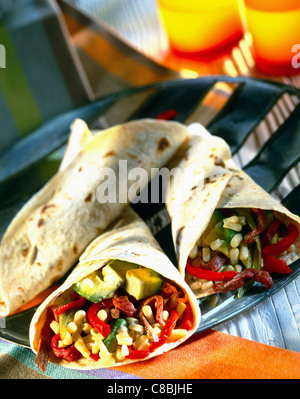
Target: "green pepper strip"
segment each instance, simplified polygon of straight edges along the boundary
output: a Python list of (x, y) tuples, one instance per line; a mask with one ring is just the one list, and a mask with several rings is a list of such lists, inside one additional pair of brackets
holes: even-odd
[(125, 326), (126, 324), (126, 320), (122, 318), (120, 318), (116, 320), (111, 328), (111, 332), (109, 334), (103, 341), (104, 344), (107, 348), (110, 353), (114, 352), (117, 346), (117, 341), (116, 337), (118, 329), (123, 325)]
[[(261, 269), (262, 257), (262, 250), (261, 241), (259, 235), (256, 235), (255, 238), (257, 249), (255, 250), (253, 255), (251, 255), (251, 248), (249, 248), (249, 252), (250, 262), (249, 262), (245, 265), (247, 269), (252, 268), (260, 270)], [(245, 209), (239, 209), (237, 211), (240, 216), (244, 216), (251, 230), (254, 231), (257, 227), (254, 219), (251, 214), (249, 210)], [(255, 280), (251, 280), (246, 282), (243, 286), (239, 288), (236, 294), (236, 298), (240, 299), (253, 285)]]
[[(259, 270), (261, 267), (261, 262), (262, 252), (261, 241), (259, 235), (256, 235), (255, 238), (258, 254), (256, 254), (256, 259), (253, 265), (250, 265), (250, 268), (254, 268)], [(239, 215), (244, 216), (251, 230), (254, 231), (257, 227), (256, 223), (249, 210), (245, 209), (240, 209), (237, 211)]]

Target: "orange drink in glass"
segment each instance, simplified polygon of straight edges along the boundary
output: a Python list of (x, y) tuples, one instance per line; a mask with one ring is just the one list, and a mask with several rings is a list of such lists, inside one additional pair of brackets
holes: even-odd
[(185, 55), (202, 54), (215, 51), (231, 43), (236, 42), (242, 37), (243, 31), (239, 10), (238, 0), (213, 0), (209, 1), (199, 0), (157, 0), (158, 8), (162, 22), (166, 30), (171, 48), (176, 52), (181, 53)]
[(300, 69), (297, 67), (298, 63), (300, 67), (300, 56), (297, 56), (297, 43), (300, 48), (300, 0), (244, 0), (243, 8), (247, 29), (252, 36), (253, 56), (257, 67), (263, 72), (272, 75), (287, 75), (300, 73)]

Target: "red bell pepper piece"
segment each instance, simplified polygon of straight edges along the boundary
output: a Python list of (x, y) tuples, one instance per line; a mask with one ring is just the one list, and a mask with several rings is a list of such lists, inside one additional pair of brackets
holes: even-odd
[(262, 246), (263, 248), (268, 245), (270, 245), (273, 238), (277, 230), (281, 223), (278, 219), (275, 219), (262, 234)]
[(100, 357), (99, 353), (94, 354), (92, 353), (91, 352), (89, 357), (96, 361), (97, 361), (101, 358)]
[(55, 335), (54, 335), (51, 340), (51, 345), (53, 352), (54, 353), (56, 357), (65, 359), (65, 360), (69, 362), (78, 360), (81, 356), (81, 354), (76, 348), (74, 344), (71, 346), (67, 348), (59, 348), (58, 343), (61, 338), (59, 333)]
[(98, 303), (93, 303), (89, 308), (87, 312), (87, 317), (91, 325), (98, 330), (99, 333), (105, 338), (110, 332), (110, 325), (100, 319), (97, 315), (98, 311), (107, 307), (112, 307), (112, 301), (103, 301)]
[(195, 267), (187, 263), (186, 268), (186, 272), (196, 277), (203, 279), (214, 281), (225, 281), (230, 280), (237, 275), (237, 272), (231, 271), (219, 272), (207, 270), (202, 269), (198, 267)]
[(297, 226), (291, 223), (288, 226), (288, 235), (282, 239), (283, 240), (276, 242), (278, 243), (268, 245), (263, 248), (263, 255), (274, 256), (278, 256), (284, 252), (295, 242), (299, 235), (299, 232)]
[(53, 309), (53, 312), (56, 318), (62, 313), (66, 311), (71, 309), (75, 309), (80, 308), (84, 306), (86, 302), (86, 299), (75, 292), (74, 291), (71, 295), (72, 301), (67, 304), (63, 305), (56, 309)]
[(179, 318), (179, 314), (174, 308), (171, 312), (170, 316), (162, 330), (160, 335), (159, 336), (158, 341), (152, 343), (149, 348), (150, 352), (152, 352), (156, 349), (164, 344), (167, 340), (175, 326), (177, 321)]
[(130, 347), (129, 348), (129, 353), (126, 357), (126, 358), (136, 360), (144, 359), (145, 358), (150, 354), (150, 350), (135, 350)]
[(292, 273), (292, 271), (287, 264), (283, 260), (266, 255), (263, 255), (263, 269), (264, 271), (268, 271), (269, 273), (273, 273), (288, 274)]
[(177, 311), (173, 309), (171, 312), (170, 316), (162, 330), (161, 334), (159, 336), (158, 341), (152, 343), (149, 348), (148, 350), (132, 350), (130, 347), (129, 353), (126, 357), (130, 359), (141, 359), (145, 358), (151, 353), (159, 347), (163, 345), (167, 340), (175, 326), (179, 318), (179, 315)]
[(188, 331), (192, 328), (193, 324), (193, 314), (192, 309), (190, 303), (189, 304), (187, 301), (185, 310), (184, 310), (180, 326), (180, 328), (185, 329)]
[(155, 119), (170, 120), (174, 120), (178, 113), (178, 111), (174, 109), (170, 109), (165, 111), (164, 111), (157, 115)]

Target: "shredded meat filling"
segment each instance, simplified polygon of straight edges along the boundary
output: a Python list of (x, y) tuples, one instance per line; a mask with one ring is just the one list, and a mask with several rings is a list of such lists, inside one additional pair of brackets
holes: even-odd
[(235, 277), (228, 281), (220, 283), (216, 283), (213, 288), (214, 291), (220, 293), (226, 293), (232, 291), (241, 287), (245, 284), (246, 281), (250, 280), (254, 280), (258, 282), (263, 284), (267, 290), (271, 288), (273, 284), (272, 278), (268, 272), (260, 270), (252, 269), (246, 269), (236, 275)]

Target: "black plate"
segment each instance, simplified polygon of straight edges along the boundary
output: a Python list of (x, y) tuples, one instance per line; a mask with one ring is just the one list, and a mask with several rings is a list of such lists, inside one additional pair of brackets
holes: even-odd
[[(220, 136), (227, 141), (233, 154), (238, 153), (250, 135), (284, 95), (300, 99), (300, 91), (284, 84), (243, 77), (233, 78), (225, 76), (212, 76), (197, 79), (169, 81), (123, 91), (101, 98), (70, 113), (58, 116), (4, 152), (0, 156), (0, 204), (2, 208), (0, 212), (0, 234), (3, 234), (11, 219), (31, 195), (43, 185), (56, 171), (60, 163), (62, 151), (67, 140), (70, 122), (76, 117), (84, 119), (90, 124), (100, 116), (109, 119), (110, 110), (121, 108), (124, 100), (129, 111), (125, 114), (121, 112), (114, 115), (113, 124), (147, 117), (154, 118), (165, 110), (175, 109), (177, 113), (174, 119), (186, 124), (197, 121), (197, 111), (205, 102), (209, 95), (219, 96), (219, 83), (230, 86), (226, 100), (220, 109), (216, 109), (206, 126), (212, 134)], [(300, 107), (298, 104), (272, 136), (259, 151), (249, 164), (244, 166), (244, 170), (267, 191), (271, 193), (276, 189), (284, 177), (300, 161)], [(234, 294), (227, 294), (223, 296), (221, 304), (212, 309), (204, 301), (201, 305), (202, 319), (198, 331), (202, 331), (227, 321), (256, 305), (289, 283), (300, 274), (300, 259), (291, 265), (293, 271), (292, 275), (275, 277), (273, 286), (268, 292), (256, 284), (240, 299), (235, 299)], [(166, 214), (164, 203), (156, 204), (134, 204), (134, 208), (150, 227), (159, 243), (175, 265), (176, 261), (170, 227), (165, 218)], [(0, 337), (14, 343), (29, 347), (29, 323), (36, 308), (32, 308), (0, 320)], [(300, 214), (300, 190), (298, 186), (282, 201), (293, 213)], [(22, 154), (22, 164), (20, 160), (20, 150)]]

